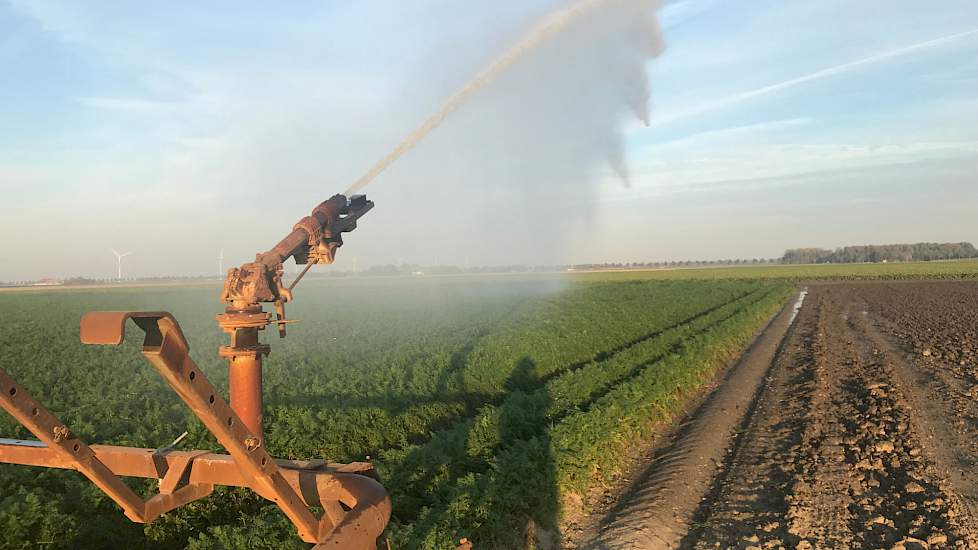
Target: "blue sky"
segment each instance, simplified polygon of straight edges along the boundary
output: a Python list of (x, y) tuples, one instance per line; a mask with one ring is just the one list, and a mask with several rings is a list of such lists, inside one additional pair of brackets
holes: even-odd
[[(483, 264), (652, 260), (776, 256), (788, 247), (883, 242), (978, 239), (978, 4), (970, 0), (908, 1), (678, 0), (658, 10), (668, 50), (648, 65), (653, 117), (649, 128), (624, 115), (609, 121), (623, 141), (632, 177), (628, 186), (604, 164), (570, 156), (588, 137), (585, 121), (573, 122), (584, 92), (610, 89), (606, 82), (573, 79), (590, 45), (583, 33), (528, 60), (461, 112), (427, 142), (369, 188), (379, 207), (348, 242), (340, 267), (405, 261)], [(538, 18), (563, 4), (554, 0), (483, 2), (362, 0), (270, 6), (259, 2), (160, 3), (0, 0), (0, 223), (2, 256), (27, 260), (0, 264), (0, 280), (72, 275), (111, 276), (114, 260), (108, 248), (136, 250), (129, 267), (132, 275), (210, 273), (222, 247), (232, 261), (245, 261), (259, 248), (269, 246), (316, 202), (342, 190), (483, 65), (521, 36)], [(554, 82), (576, 82), (585, 91), (564, 96)], [(541, 107), (566, 100), (566, 110), (541, 114)]]

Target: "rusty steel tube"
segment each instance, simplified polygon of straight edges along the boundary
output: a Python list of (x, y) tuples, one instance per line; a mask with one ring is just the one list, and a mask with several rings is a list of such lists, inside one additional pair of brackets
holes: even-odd
[(229, 384), (230, 406), (253, 435), (257, 437), (260, 443), (264, 441), (263, 422), (262, 358), (260, 354), (255, 356), (240, 356), (229, 359)]
[(309, 237), (308, 233), (302, 229), (296, 229), (291, 233), (271, 250), (259, 256), (259, 261), (264, 264), (270, 267), (276, 266), (282, 263), (294, 254), (301, 247), (307, 244)]
[[(156, 479), (175, 464), (197, 452), (169, 451), (162, 453), (156, 449), (123, 447), (100, 445), (90, 445), (94, 455), (118, 476)], [(74, 469), (74, 463), (63, 459), (56, 450), (39, 441), (0, 439), (0, 463), (64, 469)], [(251, 480), (238, 469), (232, 457), (225, 454), (205, 454), (196, 457), (192, 464), (188, 481), (194, 483), (239, 487), (251, 487)], [(322, 476), (331, 478), (340, 473), (361, 475), (373, 470), (368, 463), (344, 464), (326, 464), (313, 468), (310, 463), (287, 460), (275, 460), (290, 484), (298, 488), (300, 476), (313, 476), (317, 479)], [(327, 485), (319, 482), (317, 494), (312, 495), (300, 494), (310, 506), (316, 506), (331, 498), (349, 499), (349, 490), (339, 491), (350, 484), (338, 483)]]
[[(292, 256), (302, 247), (308, 243), (310, 235), (308, 230), (298, 227), (273, 248), (259, 257), (260, 262), (270, 267), (277, 266)], [(313, 211), (310, 217), (316, 221), (320, 232), (338, 218), (347, 205), (347, 198), (342, 195), (336, 195), (317, 206)]]
[(232, 349), (242, 351), (228, 356), (229, 402), (231, 408), (260, 443), (264, 441), (263, 419), (262, 351), (258, 351), (259, 345), (259, 329), (253, 327), (236, 330)]

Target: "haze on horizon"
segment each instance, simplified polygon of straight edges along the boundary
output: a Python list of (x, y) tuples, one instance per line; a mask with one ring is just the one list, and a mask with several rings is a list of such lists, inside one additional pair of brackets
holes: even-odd
[[(779, 256), (788, 247), (978, 240), (978, 6), (972, 0), (948, 0), (937, 7), (909, 0), (850, 2), (671, 0), (658, 11), (668, 49), (647, 67), (652, 96), (651, 127), (640, 124), (627, 107), (636, 83), (617, 79), (637, 62), (613, 14), (574, 29), (513, 68), (366, 190), (377, 205), (341, 252), (337, 268), (395, 263), (479, 265), (623, 262)], [(264, 3), (246, 2), (213, 7), (38, 0), (0, 0), (0, 233), (0, 281), (71, 276), (112, 277), (116, 268), (111, 249), (137, 251), (126, 263), (129, 276), (217, 274), (217, 253), (224, 248), (227, 265), (243, 263), (270, 246), (317, 203), (342, 190), (541, 17), (567, 2), (554, 0), (485, 3), (364, 1), (292, 4), (271, 10)], [(611, 166), (618, 155), (627, 160), (629, 186)]]

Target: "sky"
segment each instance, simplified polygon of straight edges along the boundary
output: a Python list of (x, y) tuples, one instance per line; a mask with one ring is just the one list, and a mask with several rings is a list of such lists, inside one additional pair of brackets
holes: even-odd
[[(929, 241), (978, 241), (978, 5), (973, 1), (671, 0), (657, 8), (665, 51), (651, 60), (628, 16), (596, 13), (517, 64), (365, 190), (378, 205), (346, 240), (337, 269), (396, 263), (477, 265), (578, 263), (774, 257), (793, 247)], [(228, 267), (272, 246), (320, 201), (342, 191), (488, 63), (566, 1), (336, 0), (271, 6), (265, 2), (141, 3), (110, 1), (0, 0), (0, 235), (0, 281), (77, 276), (114, 278), (117, 262), (110, 249), (126, 252), (126, 276), (218, 275), (221, 249)], [(649, 127), (634, 116), (635, 74), (651, 88)], [(651, 0), (614, 0), (628, 6)]]

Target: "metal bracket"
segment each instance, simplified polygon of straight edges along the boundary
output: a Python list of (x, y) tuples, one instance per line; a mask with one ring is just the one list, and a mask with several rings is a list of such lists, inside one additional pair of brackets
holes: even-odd
[(82, 343), (88, 345), (120, 345), (124, 342), (126, 321), (132, 319), (145, 334), (144, 346), (157, 347), (162, 343), (162, 331), (160, 327), (160, 320), (166, 319), (166, 325), (174, 338), (178, 339), (184, 347), (189, 349), (187, 342), (178, 324), (171, 314), (167, 312), (89, 312), (83, 316), (80, 325), (80, 338)]
[[(141, 498), (107, 467), (99, 459), (91, 448), (79, 438), (72, 434), (69, 428), (43, 406), (4, 371), (0, 368), (0, 405), (38, 438), (45, 448), (50, 450), (61, 463), (83, 474), (125, 511), (126, 517), (137, 523), (150, 523), (164, 513), (209, 495), (213, 490), (213, 485), (180, 483), (184, 472), (172, 470), (180, 475), (175, 477), (169, 476), (170, 491), (161, 493), (146, 501)], [(196, 457), (191, 455), (183, 466), (185, 471)]]
[[(278, 466), (263, 447), (250, 444), (256, 438), (207, 379), (189, 355), (189, 347), (174, 318), (166, 313), (102, 312), (88, 314), (82, 320), (82, 334), (96, 334), (102, 336), (102, 341), (122, 343), (124, 336), (124, 320), (131, 318), (145, 331), (143, 354), (172, 388), (233, 458), (238, 468), (253, 481), (252, 489), (267, 499), (275, 501), (296, 527), (301, 538), (307, 542), (319, 542), (318, 521), (279, 472)], [(114, 328), (118, 333), (109, 337)]]
[[(273, 459), (189, 356), (189, 345), (173, 315), (163, 312), (100, 312), (87, 314), (81, 322), (81, 339), (86, 344), (119, 345), (124, 341), (126, 320), (132, 319), (145, 333), (142, 352), (170, 386), (219, 441), (229, 455), (199, 451), (187, 452), (108, 446), (89, 446), (0, 368), (0, 405), (37, 437), (39, 441), (0, 440), (0, 462), (78, 470), (122, 508), (133, 522), (148, 523), (169, 511), (209, 495), (216, 485), (246, 487), (278, 505), (298, 530), (300, 538), (321, 548), (373, 548), (391, 515), (390, 497), (379, 483), (370, 477), (373, 468), (366, 464), (338, 465), (316, 461), (303, 463)], [(160, 493), (145, 501), (123, 483), (120, 477), (160, 478)], [(326, 512), (317, 519), (309, 508), (319, 506)]]

